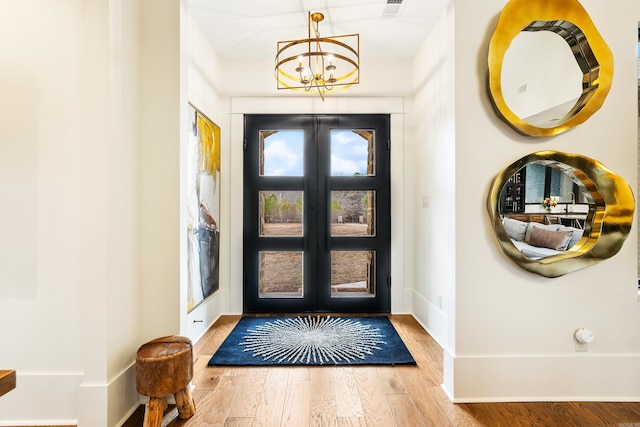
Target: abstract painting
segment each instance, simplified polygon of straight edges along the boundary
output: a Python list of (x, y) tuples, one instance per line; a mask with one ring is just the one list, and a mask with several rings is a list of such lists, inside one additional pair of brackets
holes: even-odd
[(193, 106), (189, 105), (190, 124), (187, 155), (187, 228), (188, 250), (187, 254), (188, 264), (188, 302), (187, 312), (190, 312), (219, 289), (219, 256), (220, 182), (220, 128)]

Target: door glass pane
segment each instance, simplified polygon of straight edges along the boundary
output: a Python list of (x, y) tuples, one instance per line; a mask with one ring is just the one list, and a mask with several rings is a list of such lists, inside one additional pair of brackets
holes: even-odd
[(356, 190), (354, 191), (331, 191), (331, 236), (375, 236), (375, 191)]
[(358, 297), (375, 296), (375, 251), (331, 251), (331, 297)]
[(303, 226), (302, 222), (303, 212), (303, 191), (259, 191), (259, 223), (260, 237), (295, 236), (303, 236)]
[(260, 176), (303, 176), (304, 172), (303, 164), (304, 130), (262, 130), (260, 133), (260, 147), (259, 170)]
[(337, 130), (335, 129), (330, 131), (331, 145), (331, 176), (375, 175), (374, 148), (374, 132), (369, 130)]
[(259, 251), (259, 294), (260, 298), (276, 298), (280, 297), (293, 298), (303, 298), (303, 252), (299, 251)]

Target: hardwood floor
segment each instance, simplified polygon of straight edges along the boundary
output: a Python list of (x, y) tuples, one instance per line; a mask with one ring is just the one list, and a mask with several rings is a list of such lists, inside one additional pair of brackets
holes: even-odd
[[(242, 427), (274, 426), (363, 427), (411, 427), (424, 426), (447, 427), (477, 426), (532, 427), (603, 427), (640, 427), (640, 403), (550, 402), (522, 403), (452, 404), (441, 389), (443, 350), (410, 315), (389, 315), (390, 319), (417, 362), (417, 366), (294, 367), (208, 367), (207, 362), (238, 321), (241, 316), (225, 316), (218, 320), (200, 341), (194, 345), (195, 370), (194, 375), (196, 414), (189, 420), (179, 420), (176, 408), (169, 407), (163, 420), (163, 427), (185, 426), (190, 427), (213, 426)], [(143, 410), (142, 406), (123, 426), (128, 427), (143, 426)]]

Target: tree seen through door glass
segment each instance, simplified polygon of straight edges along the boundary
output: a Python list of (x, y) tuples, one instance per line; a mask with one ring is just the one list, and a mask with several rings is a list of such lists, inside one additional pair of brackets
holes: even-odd
[(259, 228), (261, 237), (296, 236), (303, 236), (303, 191), (259, 191)]
[(304, 176), (304, 171), (303, 153), (304, 145), (304, 130), (262, 130), (260, 133), (260, 176)]
[(332, 129), (330, 133), (331, 141), (331, 176), (352, 176), (363, 175), (367, 176), (375, 175), (374, 148), (374, 132), (369, 130), (348, 130)]
[(375, 191), (351, 190), (331, 191), (330, 211), (331, 231), (331, 237), (375, 236)]

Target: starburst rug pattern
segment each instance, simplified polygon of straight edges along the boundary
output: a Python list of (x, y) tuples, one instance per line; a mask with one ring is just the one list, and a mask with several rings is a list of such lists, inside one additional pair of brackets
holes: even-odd
[(298, 365), (381, 365), (417, 364), (386, 316), (361, 317), (300, 316), (298, 317), (243, 317), (232, 331), (209, 361), (210, 366), (224, 365), (239, 366)]

